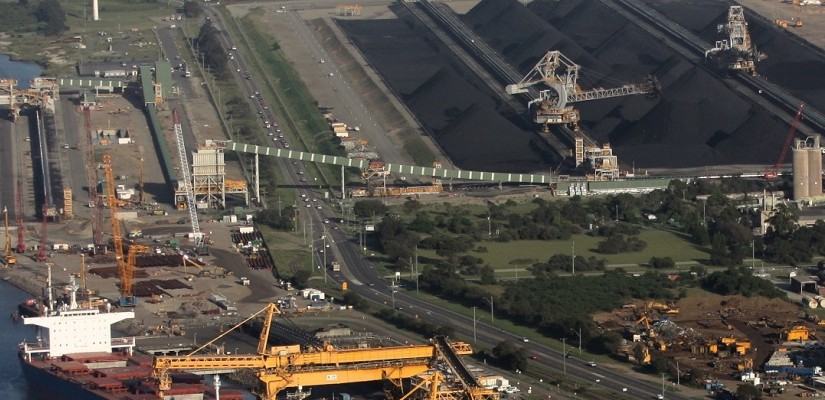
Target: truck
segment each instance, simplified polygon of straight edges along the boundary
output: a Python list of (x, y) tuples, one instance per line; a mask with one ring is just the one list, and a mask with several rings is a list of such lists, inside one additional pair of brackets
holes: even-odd
[(250, 285), (250, 281), (249, 278), (245, 277), (240, 277), (239, 279), (239, 283), (243, 286), (248, 286)]
[(336, 261), (334, 261), (330, 263), (330, 264), (332, 271), (337, 272), (339, 272), (341, 269), (341, 263)]

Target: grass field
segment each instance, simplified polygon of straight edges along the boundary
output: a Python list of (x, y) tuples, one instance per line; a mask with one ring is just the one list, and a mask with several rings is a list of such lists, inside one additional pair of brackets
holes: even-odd
[[(91, 21), (90, 2), (60, 2), (66, 14), (66, 22), (71, 29), (59, 37), (46, 37), (33, 32), (34, 26), (13, 32), (14, 36), (9, 46), (4, 51), (15, 53), (21, 59), (38, 63), (45, 69), (44, 74), (52, 76), (75, 75), (75, 65), (80, 61), (127, 61), (150, 59), (158, 59), (159, 49), (153, 29), (162, 17), (175, 14), (175, 8), (163, 3), (128, 2), (121, 0), (103, 2), (99, 9), (100, 21)], [(84, 47), (76, 45), (73, 38), (79, 36)]]
[[(583, 234), (575, 235), (568, 241), (542, 241), (538, 240), (516, 241), (504, 243), (491, 241), (478, 242), (478, 246), (486, 247), (487, 252), (470, 251), (466, 254), (481, 258), (495, 269), (501, 269), (524, 268), (538, 261), (547, 261), (553, 254), (572, 254), (574, 241), (576, 256), (603, 258), (607, 260), (608, 266), (620, 266), (632, 271), (634, 265), (645, 264), (653, 257), (670, 257), (677, 262), (694, 262), (698, 263), (708, 258), (707, 251), (694, 245), (678, 234), (668, 231), (653, 229), (641, 231), (639, 237), (648, 243), (646, 249), (640, 252), (616, 254), (602, 254), (594, 252), (599, 242), (604, 239), (600, 237), (593, 237)], [(431, 250), (419, 250), (419, 259), (440, 258)]]

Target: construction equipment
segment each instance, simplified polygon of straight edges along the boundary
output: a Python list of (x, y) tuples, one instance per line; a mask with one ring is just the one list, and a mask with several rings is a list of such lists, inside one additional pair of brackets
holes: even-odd
[(18, 240), (17, 249), (17, 253), (21, 254), (25, 253), (26, 249), (24, 235), (24, 229), (22, 216), (23, 212), (22, 191), (21, 179), (17, 179), (17, 183), (15, 203), (15, 211), (17, 219)]
[(784, 28), (793, 27), (797, 28), (803, 26), (803, 22), (800, 18), (796, 18), (789, 21), (781, 19), (775, 19), (774, 21), (779, 27)]
[(654, 94), (658, 92), (658, 84), (655, 77), (649, 76), (641, 83), (623, 85), (619, 87), (606, 89), (600, 88), (584, 91), (578, 85), (579, 74), (581, 67), (573, 62), (558, 51), (548, 51), (520, 82), (506, 86), (506, 92), (510, 95), (527, 93), (530, 87), (543, 82), (549, 89), (538, 91), (538, 97), (529, 101), (528, 106), (533, 114), (534, 122), (543, 125), (546, 132), (551, 124), (568, 124), (576, 131), (580, 118), (579, 110), (573, 108), (571, 104), (578, 102), (641, 94)]
[(133, 295), (132, 290), (134, 271), (136, 267), (136, 255), (139, 253), (145, 253), (149, 252), (149, 248), (147, 246), (131, 243), (128, 250), (126, 263), (121, 271), (121, 289), (120, 287), (121, 296), (119, 300), (119, 306), (124, 307), (133, 307), (137, 305), (137, 297)]
[(107, 154), (103, 154), (103, 159), (106, 189), (106, 198), (110, 213), (110, 221), (112, 229), (112, 246), (115, 253), (116, 261), (120, 277), (120, 290), (121, 296), (118, 303), (122, 307), (131, 307), (136, 305), (136, 298), (131, 294), (132, 278), (132, 271), (128, 269), (128, 260), (124, 259), (123, 243), (118, 212), (118, 203), (115, 192), (115, 186), (111, 163), (111, 156)]
[(195, 242), (196, 250), (204, 245), (204, 237), (200, 230), (193, 189), (193, 184), (189, 169), (189, 163), (187, 157), (186, 150), (184, 142), (182, 129), (176, 109), (173, 108), (172, 115), (180, 165), (181, 181), (178, 183), (183, 185), (183, 189), (186, 194), (186, 204), (189, 212), (192, 229), (192, 238)]
[(766, 59), (766, 55), (757, 51), (756, 46), (752, 43), (747, 26), (748, 24), (745, 19), (744, 10), (743, 6), (730, 6), (727, 19), (727, 24), (718, 24), (718, 33), (728, 33), (728, 39), (724, 40), (716, 41), (715, 46), (705, 52), (705, 56), (706, 60), (713, 61), (719, 69), (740, 70), (752, 75), (756, 74), (755, 66), (756, 62)]
[(786, 330), (782, 332), (781, 336), (783, 340), (788, 341), (808, 341), (813, 334), (812, 330), (807, 327), (803, 325), (796, 325), (791, 328)]
[(804, 102), (802, 102), (799, 107), (795, 117), (792, 122), (778, 160), (773, 166), (766, 169), (763, 178), (767, 180), (774, 179), (778, 177), (779, 168), (783, 165), (786, 156), (794, 137), (798, 125), (803, 116)]
[(11, 246), (9, 228), (8, 210), (4, 206), (5, 230), (4, 229), (5, 237), (5, 247), (4, 251), (5, 257), (5, 262), (6, 266), (12, 266), (16, 264), (16, 256), (12, 253)]
[(37, 261), (42, 262), (46, 262), (47, 258), (45, 251), (46, 244), (47, 230), (47, 217), (48, 203), (44, 203), (42, 209), (42, 220), (41, 233), (40, 244), (38, 252), (36, 257)]
[[(158, 395), (162, 396), (172, 389), (171, 372), (176, 370), (199, 371), (229, 369), (254, 369), (263, 385), (263, 391), (258, 395), (264, 400), (274, 400), (279, 392), (289, 387), (326, 385), (385, 380), (390, 382), (388, 391), (396, 398), (403, 399), (407, 398), (424, 399), (423, 395), (412, 396), (425, 384), (416, 385), (410, 392), (403, 393), (402, 379), (411, 378), (426, 379), (438, 362), (452, 370), (453, 381), (437, 385), (426, 386), (435, 390), (427, 394), (430, 399), (468, 398), (479, 400), (499, 400), (499, 394), (496, 390), (481, 388), (457, 356), (472, 354), (472, 349), (465, 343), (448, 343), (444, 337), (435, 337), (430, 344), (360, 349), (337, 350), (327, 344), (320, 349), (302, 350), (300, 345), (268, 346), (268, 339), (274, 314), (281, 311), (271, 303), (255, 314), (187, 355), (181, 356), (157, 356), (153, 360), (154, 375), (158, 380)], [(194, 354), (210, 346), (247, 321), (264, 312), (265, 316), (256, 355), (215, 355), (195, 356)]]

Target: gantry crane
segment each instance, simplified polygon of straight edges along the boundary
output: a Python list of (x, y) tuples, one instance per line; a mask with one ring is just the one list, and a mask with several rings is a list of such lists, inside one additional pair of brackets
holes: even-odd
[(120, 279), (120, 290), (121, 296), (118, 303), (122, 307), (132, 307), (136, 305), (136, 298), (131, 294), (132, 280), (132, 271), (129, 270), (128, 260), (124, 258), (123, 243), (118, 212), (118, 202), (115, 191), (115, 186), (111, 163), (111, 155), (105, 154), (103, 159), (105, 178), (107, 203), (110, 210), (110, 215), (112, 231), (112, 246), (115, 253)]
[(9, 226), (8, 211), (6, 207), (4, 207), (5, 229), (5, 247), (4, 252), (5, 256), (6, 266), (12, 266), (16, 264), (16, 258), (11, 249), (11, 239), (9, 231)]
[(585, 91), (578, 86), (578, 80), (581, 67), (573, 62), (558, 51), (548, 51), (520, 82), (506, 86), (506, 92), (510, 95), (528, 93), (530, 87), (542, 83), (550, 88), (538, 92), (538, 97), (529, 101), (528, 106), (533, 114), (534, 122), (543, 125), (546, 132), (552, 124), (566, 124), (576, 130), (580, 119), (579, 111), (572, 107), (572, 103), (631, 95), (644, 94), (655, 94), (658, 90), (658, 84), (655, 78), (651, 76), (647, 77), (643, 83), (628, 84), (615, 88), (604, 89), (600, 88)]
[(747, 26), (749, 25), (745, 19), (744, 10), (743, 6), (730, 6), (727, 18), (727, 23), (718, 25), (718, 33), (728, 33), (728, 39), (724, 40), (716, 41), (715, 46), (705, 52), (705, 59), (715, 62), (716, 66), (721, 69), (736, 70), (740, 70), (752, 75), (756, 74), (755, 63), (767, 58), (764, 53), (760, 53), (752, 42)]
[[(472, 349), (465, 343), (448, 343), (443, 337), (429, 344), (365, 349), (355, 349), (337, 350), (329, 346), (319, 350), (302, 351), (300, 345), (268, 346), (268, 336), (274, 313), (281, 313), (273, 303), (236, 325), (235, 329), (261, 313), (266, 312), (256, 355), (236, 355), (193, 356), (199, 351), (228, 334), (231, 330), (226, 332), (185, 356), (158, 356), (153, 359), (154, 376), (158, 379), (159, 396), (172, 389), (170, 372), (177, 370), (197, 371), (203, 370), (239, 369), (243, 368), (256, 370), (263, 387), (262, 399), (275, 400), (278, 393), (288, 387), (341, 384), (385, 380), (391, 381), (396, 388), (402, 388), (402, 379), (426, 375), (434, 366), (435, 359), (450, 358), (446, 362), (454, 366), (459, 354), (472, 354)], [(497, 400), (499, 395), (495, 390), (478, 388), (476, 381), (460, 398), (481, 400)], [(451, 397), (449, 392), (438, 392), (439, 398), (447, 400)], [(418, 388), (414, 388), (402, 398), (410, 397)], [(462, 382), (469, 373), (464, 369), (462, 376)]]
[(198, 217), (196, 209), (195, 198), (193, 188), (193, 184), (189, 170), (189, 165), (184, 142), (182, 129), (176, 109), (173, 109), (172, 114), (174, 129), (178, 151), (181, 177), (183, 188), (186, 194), (186, 201), (192, 227), (192, 237), (195, 241), (196, 249), (196, 253), (200, 254), (199, 249), (204, 245), (204, 238), (202, 232), (200, 231)]
[(765, 171), (763, 178), (767, 180), (778, 178), (779, 169), (783, 164), (789, 148), (793, 140), (798, 125), (803, 115), (804, 101), (799, 107), (795, 117), (791, 124), (784, 144), (777, 162), (770, 168)]

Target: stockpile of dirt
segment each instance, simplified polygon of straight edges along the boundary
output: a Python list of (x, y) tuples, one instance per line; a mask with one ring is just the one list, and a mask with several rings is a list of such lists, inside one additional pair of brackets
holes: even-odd
[(533, 126), (522, 122), (499, 104), (494, 95), (475, 75), (464, 69), (463, 64), (424, 28), (419, 26), (404, 11), (403, 7), (393, 7), (400, 19), (358, 21), (354, 20), (338, 20), (338, 24), (369, 61), (371, 65), (398, 94), (457, 166), (472, 170), (521, 172), (546, 170), (558, 164), (559, 160), (535, 134)]

